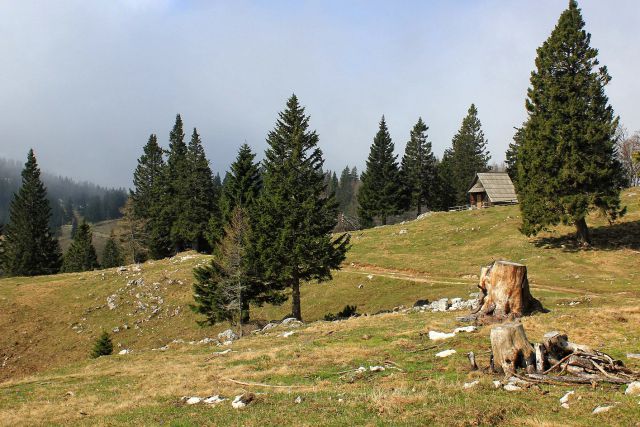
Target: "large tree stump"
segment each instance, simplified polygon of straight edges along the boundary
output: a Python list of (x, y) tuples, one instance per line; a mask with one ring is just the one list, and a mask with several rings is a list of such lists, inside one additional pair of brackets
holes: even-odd
[(493, 361), (494, 370), (498, 372), (502, 372), (507, 376), (514, 374), (517, 368), (525, 368), (529, 374), (536, 372), (536, 361), (534, 348), (527, 339), (522, 323), (509, 322), (495, 327), (490, 331), (490, 337)]
[(476, 312), (476, 317), (492, 316), (498, 318), (519, 317), (543, 310), (542, 304), (531, 295), (527, 275), (527, 269), (525, 265), (506, 261), (497, 261), (492, 264), (482, 268), (479, 286), (482, 292)]

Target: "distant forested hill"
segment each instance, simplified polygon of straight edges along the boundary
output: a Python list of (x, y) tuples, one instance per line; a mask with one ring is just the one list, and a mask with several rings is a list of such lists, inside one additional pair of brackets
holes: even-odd
[[(74, 214), (78, 214), (90, 222), (96, 222), (111, 219), (115, 219), (121, 216), (119, 209), (124, 205), (127, 195), (124, 189), (114, 189), (102, 187), (88, 182), (77, 182), (69, 178), (43, 172), (42, 179), (46, 187), (52, 210), (51, 227), (57, 229), (62, 225), (70, 223)], [(23, 166), (21, 162), (0, 158), (0, 224), (6, 223), (9, 215), (9, 207), (13, 196), (21, 184), (21, 173)]]

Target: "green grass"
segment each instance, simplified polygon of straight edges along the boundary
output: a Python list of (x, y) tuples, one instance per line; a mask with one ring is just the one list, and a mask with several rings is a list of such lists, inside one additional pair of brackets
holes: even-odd
[[(620, 387), (580, 387), (544, 386), (515, 393), (492, 389), (492, 375), (469, 371), (465, 353), (474, 350), (481, 365), (488, 366), (489, 326), (471, 334), (460, 334), (432, 349), (426, 334), (430, 329), (446, 331), (458, 326), (457, 313), (394, 313), (361, 317), (345, 321), (310, 323), (288, 338), (277, 336), (282, 330), (244, 338), (230, 346), (235, 352), (215, 357), (215, 345), (169, 344), (169, 351), (151, 351), (176, 339), (188, 341), (212, 337), (225, 326), (201, 328), (196, 325), (197, 316), (189, 310), (193, 266), (208, 260), (207, 255), (182, 254), (174, 259), (145, 263), (140, 272), (110, 270), (32, 278), (13, 278), (0, 280), (0, 346), (0, 380), (0, 424), (7, 425), (370, 425), (633, 425), (639, 421), (638, 397), (625, 396)], [(426, 298), (467, 297), (475, 288), (480, 267), (499, 257), (527, 263), (533, 293), (551, 312), (523, 319), (529, 339), (536, 342), (548, 330), (566, 331), (571, 339), (603, 350), (622, 359), (632, 368), (640, 371), (640, 362), (624, 358), (627, 352), (640, 352), (640, 282), (638, 275), (640, 200), (637, 188), (623, 194), (630, 213), (618, 224), (607, 228), (604, 220), (595, 216), (588, 221), (594, 228), (595, 246), (589, 250), (576, 250), (566, 236), (573, 231), (566, 227), (532, 240), (518, 233), (518, 207), (495, 208), (479, 211), (434, 214), (422, 220), (355, 233), (349, 257), (331, 282), (305, 284), (302, 290), (303, 315), (309, 323), (341, 310), (346, 304), (357, 305), (360, 313), (373, 313)], [(180, 396), (222, 394), (229, 398), (244, 391), (260, 392), (257, 403), (239, 412), (226, 403), (213, 407), (181, 405)], [(111, 335), (117, 348), (134, 349), (131, 355), (89, 359), (90, 348), (99, 332), (128, 324), (130, 328)], [(284, 317), (291, 309), (287, 306), (253, 308), (252, 317), (266, 321)], [(162, 296), (160, 315), (149, 318), (149, 311), (136, 311), (137, 293), (147, 305)], [(580, 397), (568, 410), (560, 408), (558, 399), (570, 388)], [(381, 373), (343, 373), (358, 367), (385, 364), (390, 368)], [(227, 379), (297, 387), (275, 388), (238, 385)], [(592, 415), (591, 411), (600, 404), (616, 404), (608, 414)], [(446, 360), (435, 358), (435, 353), (450, 347), (458, 352)], [(106, 308), (107, 296), (120, 295), (117, 309)], [(462, 390), (462, 384), (476, 378), (482, 382), (476, 389)], [(127, 287), (127, 282), (142, 277), (146, 285)], [(293, 402), (297, 395), (304, 397), (301, 405)]]

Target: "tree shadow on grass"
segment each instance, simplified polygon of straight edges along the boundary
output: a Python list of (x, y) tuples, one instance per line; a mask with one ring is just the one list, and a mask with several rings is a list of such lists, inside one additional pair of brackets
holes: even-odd
[[(625, 249), (640, 250), (640, 221), (619, 222), (612, 225), (596, 227), (590, 229), (592, 240), (592, 244), (586, 249), (597, 250), (614, 250)], [(578, 243), (574, 233), (559, 236), (547, 237), (537, 239), (533, 242), (537, 247), (548, 248), (562, 248), (564, 251), (573, 252), (585, 249)]]

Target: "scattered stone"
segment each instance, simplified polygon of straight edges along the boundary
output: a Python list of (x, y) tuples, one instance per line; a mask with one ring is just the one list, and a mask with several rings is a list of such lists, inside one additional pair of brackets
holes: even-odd
[(228, 400), (218, 395), (214, 395), (206, 398), (203, 400), (203, 403), (208, 404), (215, 404)]
[(215, 352), (214, 351), (213, 355), (218, 356), (227, 354), (234, 351), (231, 349), (226, 349), (226, 350)]
[(129, 349), (124, 349), (118, 352), (119, 355), (126, 355), (131, 353), (132, 351)]
[(475, 381), (464, 383), (463, 385), (463, 389), (470, 389), (474, 387), (479, 384), (479, 381), (477, 380), (473, 380)]
[(414, 307), (424, 307), (429, 305), (429, 301), (426, 299), (419, 299), (414, 303)]
[(421, 214), (415, 219), (420, 220), (421, 220), (428, 217), (432, 215), (432, 212), (426, 212)]
[(606, 412), (608, 412), (614, 406), (598, 406), (593, 410), (592, 414), (598, 414)]
[(228, 346), (233, 344), (233, 341), (229, 340), (222, 342), (223, 347), (224, 346)]
[(185, 402), (188, 405), (192, 405), (201, 403), (203, 399), (199, 397), (195, 396), (193, 397), (188, 397)]
[(442, 340), (454, 337), (456, 333), (447, 333), (435, 331), (429, 331), (428, 335), (431, 340), (435, 341)]
[(400, 230), (399, 230), (398, 234), (401, 235), (407, 234), (408, 230), (406, 229), (402, 229)]
[(571, 390), (572, 391), (568, 391), (564, 396), (559, 399), (561, 406), (568, 408), (568, 404), (569, 400), (570, 397), (575, 394), (575, 391)]
[(224, 331), (220, 333), (219, 333), (217, 337), (219, 341), (223, 341), (224, 342), (229, 341), (233, 341), (239, 339), (239, 337), (233, 330), (229, 329), (228, 329)]
[(445, 350), (435, 354), (436, 357), (438, 357), (442, 358), (447, 357), (456, 353), (456, 350), (450, 349), (449, 350)]
[(364, 287), (364, 285), (362, 284), (360, 284), (356, 287), (359, 289), (365, 288)]
[(367, 275), (368, 280), (371, 280), (375, 277), (371, 274)]
[(205, 337), (205, 338), (199, 341), (198, 340), (198, 344), (207, 344), (217, 341), (213, 338)]
[(118, 296), (115, 294), (113, 294), (108, 297), (107, 298), (107, 305), (110, 310), (113, 310), (118, 307), (116, 303), (118, 299)]
[(300, 321), (295, 318), (291, 317), (292, 318), (287, 318), (282, 321), (281, 324), (281, 325), (291, 327), (298, 327), (304, 324)]
[(127, 267), (123, 266), (121, 266), (116, 268), (116, 272), (120, 273), (123, 272), (127, 271), (128, 270)]
[(298, 404), (302, 403), (302, 399), (301, 396), (297, 396), (295, 400), (294, 399), (294, 403)]
[(382, 366), (370, 366), (369, 369), (372, 372), (380, 372), (385, 371), (385, 368)]
[(493, 382), (493, 387), (496, 388), (496, 389), (501, 387), (502, 385), (503, 384), (499, 381), (495, 380)]
[(286, 331), (279, 335), (282, 337), (286, 338), (293, 335), (294, 333), (295, 335), (295, 331)]
[(360, 372), (361, 373), (366, 372), (366, 368), (364, 366), (360, 366), (360, 367), (356, 369), (356, 372)]
[(503, 386), (503, 388), (504, 390), (509, 391), (519, 391), (523, 389), (515, 384), (509, 383)]
[(449, 306), (449, 302), (448, 298), (443, 298), (438, 300), (431, 303), (431, 310), (434, 312), (443, 312), (448, 310)]
[(153, 348), (152, 351), (165, 351), (169, 349), (169, 347), (170, 346), (166, 345), (158, 348)]
[(276, 323), (269, 323), (263, 327), (261, 331), (264, 332), (265, 332), (274, 328), (278, 326), (278, 324)]
[(113, 334), (114, 333), (116, 333), (120, 332), (120, 328), (118, 327), (116, 327), (112, 329)]
[(632, 396), (640, 395), (640, 381), (636, 381), (629, 383), (625, 391), (626, 396), (627, 395), (634, 395)]
[(232, 403), (232, 407), (236, 409), (240, 409), (245, 407), (255, 400), (255, 394), (251, 393), (244, 393), (244, 394), (236, 396), (233, 401)]
[(627, 358), (634, 359), (640, 359), (640, 353), (628, 353), (626, 356)]

